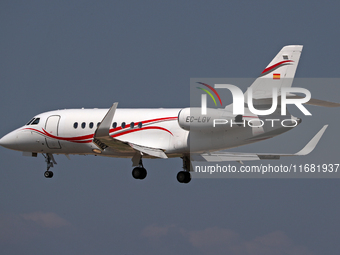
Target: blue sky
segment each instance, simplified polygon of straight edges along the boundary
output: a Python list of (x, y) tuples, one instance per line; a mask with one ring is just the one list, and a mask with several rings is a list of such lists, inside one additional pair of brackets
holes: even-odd
[[(56, 109), (73, 108), (107, 108), (117, 101), (120, 108), (189, 107), (189, 88), (190, 78), (234, 77), (239, 79), (257, 77), (282, 47), (289, 44), (304, 44), (296, 78), (339, 78), (340, 37), (338, 31), (340, 3), (333, 1), (323, 3), (315, 1), (53, 1), (1, 1), (0, 6), (0, 59), (1, 75), (0, 112), (2, 121), (0, 136), (24, 124), (38, 113)], [(157, 159), (143, 161), (148, 173), (146, 180), (140, 181), (131, 178), (131, 160), (85, 156), (72, 156), (70, 161), (63, 155), (56, 156), (55, 177), (44, 179), (45, 163), (41, 155), (36, 158), (23, 157), (21, 153), (0, 148), (0, 251), (4, 254), (118, 254), (131, 255), (154, 254), (243, 254), (247, 255), (268, 254), (335, 254), (340, 248), (338, 240), (340, 225), (339, 219), (339, 179), (195, 179), (188, 185), (179, 184), (175, 177), (182, 165), (181, 159)], [(315, 151), (306, 157), (283, 159), (281, 164), (338, 163), (338, 142), (339, 109), (309, 107), (314, 117), (303, 117), (302, 125), (280, 137), (236, 150), (254, 152), (297, 152), (325, 123), (330, 125)], [(308, 87), (314, 98), (339, 102), (339, 84), (322, 83)]]

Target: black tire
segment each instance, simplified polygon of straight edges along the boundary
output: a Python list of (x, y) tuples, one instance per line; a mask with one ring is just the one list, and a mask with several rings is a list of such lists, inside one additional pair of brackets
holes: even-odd
[(186, 178), (185, 179), (186, 176), (184, 171), (180, 171), (179, 173), (178, 171), (177, 178), (178, 182), (183, 183), (184, 183), (184, 182)]
[(45, 179), (46, 178), (49, 178), (49, 171), (46, 171), (44, 174)]
[(141, 167), (135, 167), (132, 172), (132, 176), (136, 179), (141, 179), (141, 180), (145, 178), (147, 176), (147, 172), (145, 168)]
[(44, 175), (46, 179), (47, 178), (52, 178), (53, 176), (53, 172), (51, 171), (45, 171)]
[(177, 180), (181, 183), (189, 183), (191, 180), (191, 176), (189, 172), (184, 171), (180, 171), (177, 175)]
[(141, 175), (141, 172), (139, 167), (135, 167), (132, 172), (132, 176), (136, 179), (139, 179)]
[(184, 183), (189, 183), (191, 180), (191, 176), (190, 172), (185, 172), (185, 179)]
[(147, 177), (147, 172), (145, 168), (141, 168), (141, 175), (139, 179), (142, 179), (140, 180), (145, 179), (146, 175)]

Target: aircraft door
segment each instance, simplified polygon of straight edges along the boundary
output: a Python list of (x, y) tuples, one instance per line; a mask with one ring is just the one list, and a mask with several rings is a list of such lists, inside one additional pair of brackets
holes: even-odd
[[(53, 136), (58, 136), (58, 129), (60, 118), (60, 116), (58, 115), (53, 115), (49, 117), (48, 116), (45, 127), (46, 132), (52, 135)], [(61, 149), (61, 146), (58, 140), (53, 138), (45, 138), (46, 140), (47, 147), (51, 149)]]

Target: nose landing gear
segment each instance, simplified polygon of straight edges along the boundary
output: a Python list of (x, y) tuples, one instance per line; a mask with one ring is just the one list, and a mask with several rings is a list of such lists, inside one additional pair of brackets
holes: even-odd
[(53, 172), (51, 171), (45, 171), (44, 176), (47, 178), (52, 178), (53, 176)]
[(45, 158), (45, 162), (47, 163), (47, 169), (44, 174), (45, 177), (48, 178), (52, 178), (53, 176), (53, 172), (48, 170), (50, 169), (50, 168), (54, 166), (54, 164), (57, 164), (53, 156), (53, 154), (47, 153), (46, 156), (43, 154), (43, 155)]

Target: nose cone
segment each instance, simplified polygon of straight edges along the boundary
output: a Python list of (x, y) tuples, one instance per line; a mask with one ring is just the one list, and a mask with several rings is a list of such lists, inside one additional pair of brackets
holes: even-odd
[(17, 136), (14, 131), (6, 135), (0, 139), (0, 145), (6, 148), (14, 150), (18, 150), (17, 145)]

